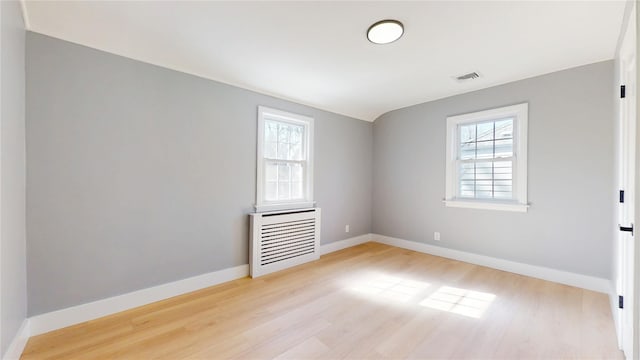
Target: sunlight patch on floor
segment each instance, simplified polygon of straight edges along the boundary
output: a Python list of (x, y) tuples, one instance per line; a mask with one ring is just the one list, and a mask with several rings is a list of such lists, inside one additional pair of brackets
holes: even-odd
[(398, 302), (406, 303), (431, 285), (429, 283), (382, 274), (375, 274), (377, 275), (368, 276), (355, 282), (350, 286), (350, 290), (371, 298), (377, 298), (391, 300)]
[(496, 296), (493, 294), (452, 287), (446, 286), (442, 286), (434, 293), (420, 303), (420, 305), (430, 308), (458, 314), (474, 318), (481, 318), (484, 313), (494, 300)]

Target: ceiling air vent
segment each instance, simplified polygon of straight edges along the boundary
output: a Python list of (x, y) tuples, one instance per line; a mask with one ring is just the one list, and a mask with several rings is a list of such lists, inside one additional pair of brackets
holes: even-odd
[(476, 72), (472, 72), (463, 75), (457, 76), (454, 78), (458, 81), (466, 81), (476, 79), (480, 77), (480, 75)]

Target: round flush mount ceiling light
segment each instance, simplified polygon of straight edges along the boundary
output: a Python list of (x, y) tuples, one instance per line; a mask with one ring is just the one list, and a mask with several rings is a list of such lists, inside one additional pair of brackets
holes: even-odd
[(397, 40), (403, 35), (404, 29), (403, 24), (396, 20), (381, 20), (371, 25), (367, 31), (367, 37), (370, 42), (377, 44), (387, 44), (393, 42)]

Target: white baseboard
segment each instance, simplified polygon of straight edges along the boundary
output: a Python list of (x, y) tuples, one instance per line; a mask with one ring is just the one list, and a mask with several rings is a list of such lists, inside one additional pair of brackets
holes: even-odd
[(33, 336), (116, 313), (190, 292), (248, 276), (249, 272), (248, 264), (221, 270), (137, 291), (68, 308), (34, 316), (29, 319), (30, 336)]
[(29, 323), (29, 319), (25, 319), (21, 325), (17, 333), (7, 349), (6, 353), (2, 356), (2, 360), (19, 360), (30, 336)]
[[(197, 276), (117, 296), (34, 316), (29, 319), (30, 337), (62, 328), (102, 317), (126, 310), (190, 292), (247, 276), (249, 275), (249, 264)], [(339, 241), (320, 246), (320, 251), (322, 255), (371, 241), (371, 233)]]
[(550, 268), (511, 261), (457, 250), (410, 241), (376, 234), (372, 234), (372, 241), (415, 251), (457, 260), (505, 271), (540, 279), (577, 287), (589, 290), (610, 294), (611, 288), (609, 279), (601, 278), (558, 270)]
[[(240, 278), (249, 276), (249, 265), (238, 266), (157, 286), (52, 312), (34, 316), (26, 320), (3, 359), (19, 358), (29, 336), (37, 335), (119, 312)], [(429, 254), (435, 255), (546, 280), (606, 293), (612, 294), (610, 280), (562, 271), (554, 269), (515, 262), (446, 248), (375, 234), (366, 234), (322, 245), (319, 252), (323, 255), (372, 241)]]
[(323, 255), (358, 245), (371, 241), (372, 234), (366, 234), (338, 241), (327, 244), (321, 245), (320, 250), (320, 254)]

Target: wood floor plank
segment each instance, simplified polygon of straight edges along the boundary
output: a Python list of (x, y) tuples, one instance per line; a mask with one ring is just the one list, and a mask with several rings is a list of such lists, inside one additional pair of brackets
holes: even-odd
[(289, 349), (278, 356), (274, 359), (281, 360), (313, 359), (324, 358), (330, 349), (320, 341), (314, 336), (309, 338), (305, 341)]
[(21, 359), (313, 359), (502, 358), (622, 359), (622, 354), (617, 347), (608, 296), (603, 294), (376, 243), (367, 243), (323, 256), (320, 260), (256, 279), (244, 278), (31, 338), (26, 347)]

